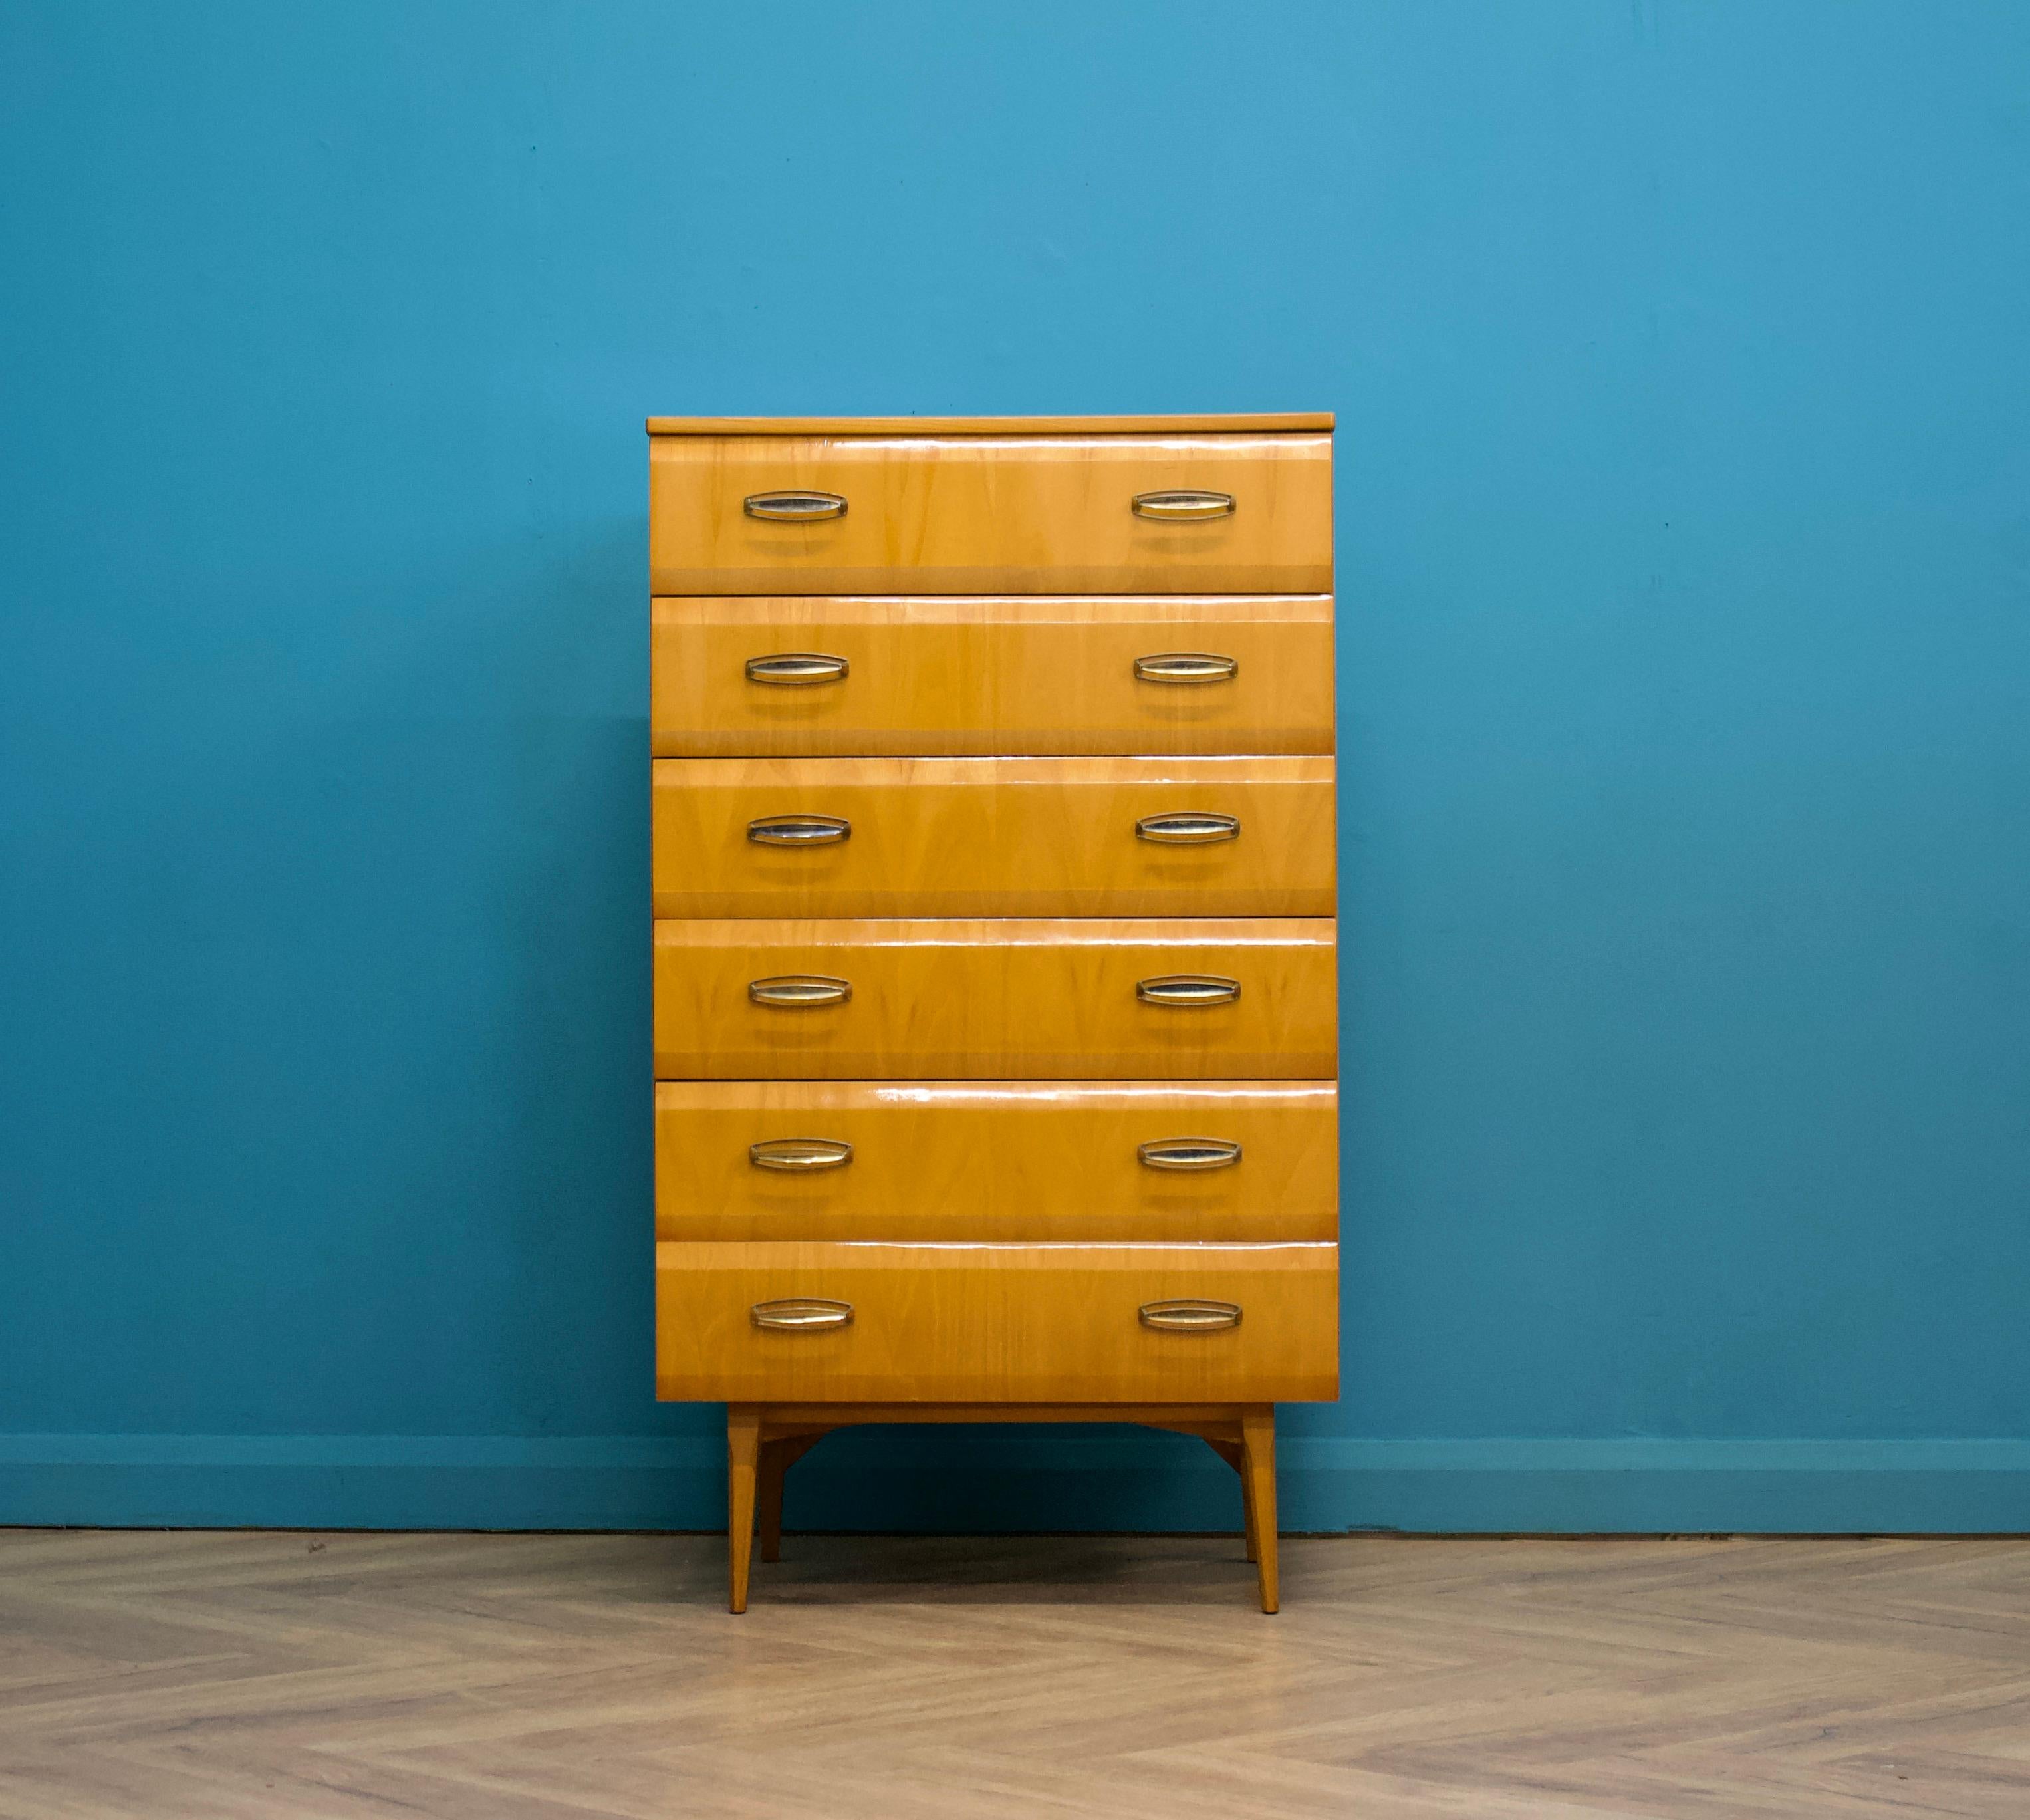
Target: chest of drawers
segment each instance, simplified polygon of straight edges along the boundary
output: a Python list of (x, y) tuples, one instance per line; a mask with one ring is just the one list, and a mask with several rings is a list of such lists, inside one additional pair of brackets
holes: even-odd
[(731, 1609), (745, 1610), (757, 1524), (764, 1561), (778, 1554), (784, 1474), (824, 1434), (862, 1422), (1132, 1421), (1199, 1436), (1237, 1471), (1263, 1610), (1277, 1609), (1274, 1405), (1337, 1395), (1335, 886), (1332, 692), (1331, 419), (1311, 416), (1184, 419), (649, 420), (657, 1394), (727, 1404)]

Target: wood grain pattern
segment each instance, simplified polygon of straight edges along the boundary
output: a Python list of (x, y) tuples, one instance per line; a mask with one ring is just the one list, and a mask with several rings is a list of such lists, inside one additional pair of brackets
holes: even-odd
[[(1330, 1081), (1205, 1082), (1181, 1086), (1136, 1082), (738, 1081), (662, 1082), (656, 1090), (656, 1233), (665, 1240), (975, 1239), (1005, 1241), (1331, 1240), (1337, 1235), (1337, 1089)], [(1203, 1172), (1160, 1171), (1137, 1160), (1141, 1144), (1186, 1136), (1223, 1138), (1242, 1146), (1238, 1163)], [(757, 1168), (749, 1156), (753, 1144), (792, 1137), (831, 1139), (852, 1147), (848, 1164), (805, 1174)]]
[[(1330, 916), (1335, 903), (1333, 761), (1320, 757), (768, 758), (656, 761), (652, 780), (653, 908), (658, 917)], [(1138, 836), (1139, 822), (1179, 812), (1228, 815), (1239, 823), (1237, 837), (1202, 845), (1165, 845)], [(850, 836), (835, 843), (795, 847), (759, 843), (749, 836), (755, 822), (801, 814), (845, 822)]]
[[(764, 1403), (794, 1401), (1251, 1402), (1329, 1399), (1337, 1395), (1337, 1248), (1331, 1245), (1061, 1245), (661, 1243), (656, 1249), (656, 1388), (662, 1398)], [(1161, 1331), (1142, 1324), (1137, 1312), (1145, 1304), (1182, 1297), (1217, 1299), (1244, 1308), (1239, 1326), (1207, 1334)], [(818, 1332), (779, 1332), (754, 1327), (749, 1312), (759, 1302), (815, 1297), (852, 1305), (851, 1324)]]
[[(1328, 434), (1177, 434), (920, 437), (660, 436), (650, 440), (650, 586), (656, 594), (1218, 593), (1322, 593), (1332, 586), (1331, 438)], [(1231, 493), (1238, 504), (1232, 515), (1195, 524), (1150, 523), (1130, 510), (1135, 495), (1177, 488)], [(745, 514), (745, 497), (793, 488), (838, 494), (849, 502), (846, 516), (813, 523), (772, 523)]]
[(1331, 412), (1291, 413), (1057, 416), (792, 417), (789, 418), (651, 416), (645, 422), (649, 435), (721, 435), (738, 434), (839, 436), (861, 435), (966, 435), (1236, 433), (1331, 431), (1335, 417)]
[(1285, 1537), (1280, 1617), (1251, 1610), (1236, 1491), (1225, 1535), (887, 1537), (804, 1534), (824, 1449), (790, 1476), (782, 1563), (761, 1570), (748, 1617), (727, 1618), (723, 1535), (0, 1532), (0, 1812), (18, 1820), (2020, 1820), (2030, 1801), (2030, 1541), (1940, 1539)]
[[(1232, 919), (665, 921), (654, 925), (655, 1067), (660, 1079), (1322, 1078), (1336, 1075), (1335, 929), (1329, 918)], [(1140, 1003), (1137, 981), (1177, 973), (1220, 974), (1240, 981), (1242, 996), (1233, 1004), (1181, 1008)], [(844, 978), (853, 988), (850, 1003), (786, 1010), (750, 1002), (750, 981), (802, 973)]]
[[(1158, 597), (663, 597), (652, 603), (651, 748), (657, 755), (832, 754), (1328, 754), (1333, 746), (1332, 601), (1325, 595)], [(1232, 656), (1240, 668), (1231, 683), (1177, 685), (1137, 679), (1136, 660), (1180, 649)], [(841, 682), (786, 687), (748, 680), (749, 659), (811, 650), (844, 657), (850, 669)]]

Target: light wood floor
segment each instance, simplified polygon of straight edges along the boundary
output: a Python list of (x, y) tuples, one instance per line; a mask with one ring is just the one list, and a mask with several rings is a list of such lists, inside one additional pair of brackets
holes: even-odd
[(724, 1539), (690, 1536), (475, 1536), (0, 1532), (0, 1814), (13, 1820), (374, 1815), (506, 1820), (740, 1816), (778, 1820), (1232, 1820), (1330, 1815), (1598, 1820), (1600, 1817), (2030, 1816), (2030, 1543), (2003, 1541), (1286, 1539), (1283, 1613), (1260, 1613), (1237, 1539), (919, 1539), (789, 1537), (743, 1618), (724, 1610)]

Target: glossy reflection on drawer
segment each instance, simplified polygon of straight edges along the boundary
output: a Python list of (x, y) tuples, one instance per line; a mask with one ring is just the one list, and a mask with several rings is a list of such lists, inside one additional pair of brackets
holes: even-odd
[[(1002, 1081), (965, 1083), (707, 1081), (659, 1084), (656, 1097), (657, 1236), (672, 1240), (1330, 1240), (1337, 1235), (1336, 1088), (1329, 1081), (1193, 1083)], [(1238, 1160), (1210, 1167), (1162, 1168), (1155, 1162), (1198, 1159), (1177, 1147), (1180, 1139), (1236, 1146)]]
[[(1332, 556), (1331, 436), (1320, 434), (926, 437), (660, 436), (651, 438), (651, 587), (656, 594), (827, 594), (908, 591), (970, 594), (1245, 592), (1318, 593), (1329, 589)], [(1177, 489), (1221, 493), (1235, 501), (1232, 513), (1186, 523), (1137, 515), (1136, 497)], [(846, 502), (840, 515), (791, 523), (751, 515), (748, 499), (790, 491), (830, 495)]]
[[(1233, 919), (665, 921), (654, 925), (654, 1023), (656, 1074), (665, 1079), (1120, 1078), (1325, 1078), (1337, 1074), (1334, 925), (1329, 918)], [(844, 1001), (801, 1009), (756, 1004), (749, 994), (752, 981), (785, 976), (819, 976), (850, 984)], [(1213, 975), (1240, 982), (1240, 997), (1232, 1003), (1172, 1005), (1142, 1002), (1137, 984), (1163, 976)]]
[(656, 761), (652, 789), (654, 909), (661, 917), (1313, 916), (1330, 915), (1333, 905), (1333, 761), (1322, 757), (714, 759)]
[[(657, 1247), (657, 1394), (662, 1398), (736, 1401), (1261, 1402), (1333, 1398), (1337, 1394), (1337, 1246), (1317, 1245), (1058, 1245), (663, 1243)], [(1237, 1325), (1149, 1325), (1143, 1308), (1179, 1301), (1225, 1303), (1239, 1310)], [(843, 1304), (850, 1318), (802, 1329), (754, 1324), (757, 1304)]]
[[(1158, 598), (953, 597), (724, 597), (657, 599), (652, 635), (652, 749), (657, 755), (1328, 753), (1333, 750), (1332, 601), (1328, 596)], [(1137, 677), (1136, 663), (1182, 652), (1231, 660), (1234, 673), (1225, 679), (1166, 681)], [(800, 681), (750, 680), (749, 665), (801, 653), (838, 662), (762, 668)]]

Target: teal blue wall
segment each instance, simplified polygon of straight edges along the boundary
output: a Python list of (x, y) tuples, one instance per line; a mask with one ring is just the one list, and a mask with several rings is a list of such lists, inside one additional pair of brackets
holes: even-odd
[[(13, 4), (0, 17), (6, 623), (0, 708), (0, 1520), (704, 1526), (720, 1497), (713, 1413), (649, 1399), (644, 414), (1335, 409), (1339, 414), (1346, 1158), (1344, 1401), (1288, 1416), (1287, 1517), (1300, 1528), (2030, 1528), (2030, 7), (1911, 3), (1122, 5)], [(792, 1520), (1138, 1527), (1237, 1521), (1230, 1477), (1183, 1441), (1099, 1433), (855, 1437), (812, 1456)]]

